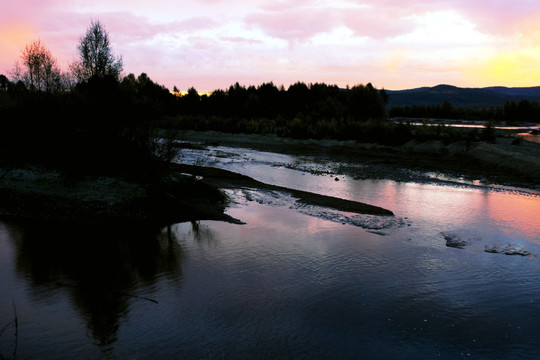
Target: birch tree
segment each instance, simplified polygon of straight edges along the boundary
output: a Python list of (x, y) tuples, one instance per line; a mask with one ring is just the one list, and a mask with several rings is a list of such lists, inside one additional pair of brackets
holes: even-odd
[(83, 82), (87, 81), (91, 78), (103, 78), (111, 76), (118, 80), (123, 69), (122, 58), (113, 55), (110, 42), (109, 35), (103, 25), (98, 21), (92, 21), (90, 26), (87, 30), (86, 35), (80, 39), (79, 45), (77, 46), (78, 54), (78, 59), (70, 65), (70, 70), (72, 74), (79, 82)]

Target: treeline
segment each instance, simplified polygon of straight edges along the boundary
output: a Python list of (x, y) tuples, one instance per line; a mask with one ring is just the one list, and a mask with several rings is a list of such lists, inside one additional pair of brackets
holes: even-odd
[[(121, 79), (111, 75), (89, 78), (64, 91), (41, 91), (23, 81), (11, 82), (4, 76), (0, 78), (0, 102), (0, 111), (6, 118), (23, 117), (30, 122), (23, 129), (40, 129), (37, 134), (46, 134), (38, 125), (45, 125), (55, 134), (47, 134), (47, 139), (61, 145), (58, 136), (65, 138), (73, 131), (76, 139), (83, 133), (89, 139), (100, 139), (100, 149), (94, 149), (95, 154), (111, 151), (113, 139), (119, 143), (126, 142), (127, 135), (130, 144), (144, 149), (152, 136), (147, 135), (160, 128), (174, 129), (212, 130), (239, 133), (261, 133), (300, 138), (324, 138), (353, 139), (369, 141), (383, 132), (378, 131), (386, 117), (385, 107), (389, 95), (383, 90), (377, 90), (370, 84), (343, 89), (335, 85), (295, 83), (287, 88), (278, 87), (271, 82), (256, 86), (243, 87), (237, 83), (224, 90), (217, 90), (208, 95), (201, 95), (192, 87), (182, 96), (155, 83), (144, 73), (136, 77), (132, 73)], [(18, 143), (26, 145), (16, 150), (20, 157), (26, 148), (29, 153), (36, 150), (27, 143), (38, 144), (37, 139), (22, 141)], [(59, 149), (56, 154), (40, 152), (45, 158), (61, 158)], [(161, 150), (164, 158), (170, 157), (169, 147)], [(109, 142), (101, 138), (106, 134), (116, 134)], [(46, 114), (55, 117), (54, 121), (42, 121)], [(18, 132), (22, 137), (30, 139), (29, 133)], [(46, 147), (52, 151), (55, 147), (50, 144)], [(74, 142), (80, 144), (85, 143), (79, 139)], [(98, 160), (98, 156), (87, 156)], [(69, 155), (78, 153), (70, 150)]]
[(194, 88), (190, 89), (187, 94), (179, 98), (175, 121), (183, 128), (199, 130), (213, 130), (235, 132), (262, 133), (272, 133), (282, 136), (301, 137), (354, 137), (350, 131), (357, 125), (369, 121), (380, 121), (386, 118), (385, 106), (389, 97), (384, 90), (377, 90), (371, 84), (355, 86), (351, 88), (343, 89), (337, 86), (320, 83), (312, 84), (297, 82), (286, 89), (282, 86), (278, 88), (271, 82), (257, 86), (244, 87), (237, 83), (226, 90), (216, 90), (210, 95), (200, 96)]
[(392, 107), (389, 111), (390, 118), (424, 118), (447, 119), (472, 120), (497, 121), (503, 121), (508, 123), (529, 122), (533, 122), (540, 123), (540, 105), (535, 101), (530, 101), (525, 99), (518, 102), (514, 101), (507, 101), (504, 106), (500, 107), (482, 108), (470, 108), (454, 107), (450, 102), (445, 102), (439, 105), (423, 105), (401, 106)]
[[(463, 140), (469, 143), (475, 141), (495, 141), (495, 133), (491, 124), (482, 130), (457, 128), (446, 126), (416, 126), (406, 121), (396, 124), (386, 121), (388, 115), (385, 110), (388, 99), (387, 91), (375, 89), (370, 83), (344, 89), (337, 86), (317, 83), (309, 85), (299, 82), (286, 89), (277, 87), (272, 83), (265, 83), (258, 87), (246, 87), (235, 84), (227, 90), (218, 90), (209, 95), (200, 96), (194, 88), (189, 89), (186, 95), (178, 98), (177, 106), (163, 127), (177, 126), (183, 129), (204, 130), (212, 130), (236, 133), (251, 133), (274, 134), (285, 137), (300, 138), (326, 138), (344, 140), (353, 140), (390, 145), (401, 145), (413, 139), (420, 141), (441, 140), (446, 143)], [(437, 113), (441, 116), (457, 110), (448, 103)], [(436, 111), (427, 111), (423, 114), (434, 113)]]
[(238, 133), (274, 134), (279, 136), (297, 138), (325, 138), (343, 140), (353, 140), (390, 145), (401, 145), (411, 140), (425, 141), (430, 140), (440, 140), (447, 144), (456, 141), (465, 141), (469, 143), (476, 141), (495, 141), (495, 133), (491, 124), (482, 130), (427, 125), (417, 126), (405, 121), (396, 124), (388, 121), (384, 106), (388, 100), (388, 94), (383, 90), (377, 90), (370, 84), (345, 89), (325, 84), (306, 84), (299, 82), (286, 89), (277, 87), (272, 83), (267, 83), (257, 87), (251, 86), (246, 88), (237, 83), (226, 90), (219, 90), (209, 95), (200, 96), (194, 88), (189, 89), (186, 95), (178, 98), (177, 107), (162, 127), (178, 126), (183, 129), (210, 130)]
[[(286, 89), (270, 82), (257, 86), (244, 87), (237, 83), (226, 90), (217, 90), (208, 95), (200, 95), (193, 87), (183, 96), (175, 95), (164, 87), (155, 83), (144, 73), (136, 77), (133, 73), (117, 80), (112, 76), (91, 78), (76, 85), (67, 91), (44, 92), (26, 86), (23, 81), (11, 82), (4, 76), (0, 74), (0, 110), (7, 118), (9, 110), (25, 109), (23, 113), (34, 109), (36, 114), (27, 114), (27, 118), (38, 118), (49, 112), (57, 112), (56, 117), (73, 116), (72, 124), (84, 124), (90, 117), (100, 118), (103, 123), (100, 131), (141, 126), (139, 119), (146, 118), (148, 128), (163, 128), (255, 133), (268, 133), (299, 138), (321, 138), (362, 139), (368, 122), (370, 128), (386, 119), (385, 107), (388, 97), (384, 90), (377, 90), (370, 84), (343, 89), (335, 85), (295, 83)], [(38, 103), (42, 103), (49, 110), (39, 109)]]
[(108, 34), (99, 22), (93, 22), (77, 47), (79, 58), (70, 65), (70, 72), (61, 72), (51, 54), (38, 40), (27, 45), (11, 74), (11, 79), (4, 75), (0, 75), (0, 163), (2, 167), (31, 165), (48, 166), (68, 171), (71, 175), (110, 172), (128, 174), (152, 173), (173, 157), (175, 152), (171, 143), (161, 141), (156, 135), (155, 119), (165, 114), (166, 108), (176, 100), (168, 90), (152, 81), (144, 74), (136, 78), (131, 74), (124, 78), (120, 76), (122, 69), (121, 59), (113, 56), (109, 45)]
[(167, 98), (171, 103), (175, 100), (165, 88), (156, 84), (143, 73), (136, 78), (131, 73), (121, 81), (111, 76), (93, 77), (64, 92), (46, 92), (29, 89), (21, 82), (13, 83), (8, 81), (6, 86), (0, 89), (0, 162), (4, 165), (35, 164), (65, 169), (71, 172), (102, 172), (107, 171), (133, 173), (143, 170), (150, 170), (160, 162), (168, 162), (174, 155), (174, 149), (169, 145), (157, 139), (156, 119), (164, 115), (168, 104), (162, 101)]
[[(369, 84), (343, 88), (322, 83), (308, 84), (298, 82), (286, 88), (276, 86), (272, 82), (246, 87), (237, 83), (224, 90), (202, 95), (193, 88), (181, 96), (176, 88), (172, 92), (151, 80), (146, 74), (121, 76), (122, 60), (112, 54), (107, 32), (99, 22), (93, 22), (77, 47), (78, 57), (65, 73), (59, 69), (53, 56), (39, 40), (27, 45), (9, 77), (0, 74), (0, 166), (31, 164), (61, 168), (72, 173), (83, 172), (121, 172), (129, 174), (151, 173), (174, 158), (176, 151), (174, 147), (175, 131), (184, 129), (221, 131), (237, 133), (260, 133), (299, 138), (321, 138), (348, 139), (394, 145), (402, 144), (412, 139), (438, 139), (453, 141), (465, 138), (469, 141), (481, 140), (482, 134), (476, 133), (466, 134), (459, 130), (442, 127), (416, 127), (408, 123), (394, 124), (385, 121), (388, 117), (385, 107), (388, 101), (388, 93)], [(391, 109), (391, 116), (462, 118), (464, 113), (448, 104), (444, 104), (440, 107)], [(524, 111), (535, 112), (539, 106), (535, 103), (520, 103), (515, 106), (508, 104), (507, 113)], [(170, 136), (163, 138), (164, 128)]]

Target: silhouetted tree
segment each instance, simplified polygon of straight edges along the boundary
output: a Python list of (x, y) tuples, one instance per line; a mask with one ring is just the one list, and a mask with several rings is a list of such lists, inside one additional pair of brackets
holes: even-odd
[(349, 103), (348, 110), (349, 114), (354, 120), (365, 121), (370, 119), (372, 120), (384, 118), (385, 114), (384, 104), (384, 100), (379, 91), (374, 88), (370, 82), (366, 86), (360, 85), (352, 87), (349, 91)]
[(5, 75), (1, 74), (0, 75), (0, 91), (6, 91), (8, 90), (9, 80)]
[(261, 101), (261, 115), (265, 117), (270, 118), (276, 117), (279, 112), (280, 108), (279, 104), (281, 92), (272, 82), (261, 84), (257, 89), (257, 94)]
[(182, 104), (183, 104), (185, 108), (184, 110), (190, 113), (196, 113), (198, 110), (200, 101), (200, 97), (197, 91), (194, 87), (190, 87), (186, 95), (182, 96)]
[(77, 47), (78, 53), (78, 60), (69, 65), (71, 72), (78, 82), (84, 82), (93, 77), (99, 78), (112, 77), (118, 80), (123, 69), (122, 57), (115, 57), (112, 52), (108, 33), (99, 21), (92, 21), (90, 26), (87, 31), (86, 35), (80, 39), (80, 43)]
[(28, 89), (49, 92), (58, 91), (62, 89), (67, 85), (63, 75), (57, 65), (57, 61), (53, 57), (51, 52), (42, 44), (40, 40), (35, 40), (27, 45), (21, 55), (20, 60), (16, 62), (12, 74), (14, 81), (22, 81)]
[(146, 73), (141, 73), (136, 79), (134, 74), (130, 73), (121, 81), (121, 87), (127, 95), (129, 95), (134, 103), (132, 106), (139, 107), (138, 112), (140, 112), (140, 108), (144, 107), (145, 111), (154, 113), (154, 115), (166, 112), (171, 112), (174, 106), (175, 96), (171, 94), (167, 88), (152, 81)]
[(310, 90), (306, 84), (302, 82), (298, 82), (289, 86), (287, 91), (287, 95), (284, 104), (283, 103), (285, 115), (289, 117), (294, 117), (300, 112), (305, 112), (307, 109), (310, 94)]
[(389, 100), (389, 94), (383, 89), (382, 88), (379, 92), (380, 95), (382, 99), (385, 106), (386, 106)]

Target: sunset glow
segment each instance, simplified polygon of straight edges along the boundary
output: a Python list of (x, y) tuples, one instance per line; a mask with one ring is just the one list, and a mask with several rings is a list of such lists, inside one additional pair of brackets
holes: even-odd
[(536, 65), (540, 59), (540, 27), (540, 4), (524, 0), (512, 1), (454, 1), (442, 0), (423, 2), (405, 0), (367, 1), (342, 0), (338, 1), (312, 1), (302, 0), (293, 2), (260, 0), (144, 1), (67, 1), (63, 0), (11, 2), (0, 0), (0, 73), (8, 75), (24, 46), (35, 39), (40, 39), (52, 52), (63, 69), (75, 58), (77, 41), (85, 32), (91, 20), (99, 19), (110, 33), (113, 50), (124, 58), (125, 73), (146, 73), (155, 81), (172, 89), (175, 84), (181, 91), (193, 87), (200, 91), (211, 91), (218, 88), (225, 88), (236, 82), (247, 85), (271, 81), (278, 85), (288, 85), (297, 81), (330, 83), (342, 86), (371, 82), (377, 87), (400, 89), (435, 85), (443, 83), (466, 87), (495, 86), (535, 86), (540, 84), (540, 71)]

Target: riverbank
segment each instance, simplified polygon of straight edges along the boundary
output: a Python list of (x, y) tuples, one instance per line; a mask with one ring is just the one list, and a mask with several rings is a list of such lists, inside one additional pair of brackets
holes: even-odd
[[(88, 224), (148, 224), (162, 226), (183, 221), (216, 220), (240, 223), (225, 213), (228, 198), (218, 189), (245, 186), (267, 190), (287, 192), (302, 202), (344, 211), (373, 214), (392, 215), (391, 211), (361, 203), (348, 203), (340, 199), (264, 184), (241, 175), (198, 166), (191, 168), (173, 164), (167, 175), (150, 181), (139, 179), (108, 176), (84, 176), (73, 180), (60, 171), (35, 167), (0, 169), (0, 216)], [(327, 161), (339, 165), (332, 168), (322, 166), (324, 172), (337, 175), (345, 175), (358, 179), (386, 179), (404, 182), (446, 182), (489, 186), (497, 184), (540, 190), (540, 145), (524, 141), (516, 145), (511, 138), (498, 138), (496, 144), (482, 142), (472, 143), (459, 142), (446, 145), (439, 141), (413, 142), (395, 147), (349, 141), (325, 140), (299, 140), (266, 135), (252, 135), (186, 131), (181, 136), (179, 146), (224, 146), (253, 149), (299, 156), (314, 156), (322, 165)], [(298, 168), (299, 164), (287, 164), (291, 168), (303, 171), (314, 171)], [(206, 181), (196, 181), (196, 175), (203, 175)]]
[(401, 146), (389, 146), (351, 141), (325, 140), (303, 140), (277, 137), (272, 135), (233, 134), (214, 132), (185, 131), (180, 136), (179, 141), (209, 146), (223, 146), (244, 148), (300, 156), (315, 156), (323, 163), (326, 159), (338, 160), (342, 165), (335, 172), (361, 179), (388, 179), (398, 181), (417, 181), (422, 182), (448, 178), (459, 179), (472, 184), (497, 184), (539, 190), (540, 178), (540, 144), (523, 141), (515, 144), (512, 137), (499, 137), (495, 144), (484, 142), (475, 142), (468, 144), (464, 141), (446, 144), (440, 141), (430, 141), (422, 142), (412, 141)]
[(0, 169), (0, 214), (4, 217), (21, 218), (33, 220), (76, 224), (113, 225), (162, 226), (178, 222), (200, 220), (216, 220), (238, 222), (224, 213), (226, 205), (226, 196), (217, 189), (201, 182), (195, 181), (193, 177), (173, 170), (166, 176), (151, 180), (124, 178), (119, 176), (89, 175), (71, 179), (60, 171), (36, 167)]
[(240, 220), (235, 219), (225, 213), (228, 202), (227, 196), (220, 189), (246, 188), (287, 193), (296, 198), (299, 203), (320, 206), (337, 210), (362, 214), (394, 216), (390, 210), (367, 204), (314, 193), (266, 184), (240, 174), (220, 169), (171, 163), (169, 175), (159, 179), (159, 182), (142, 182), (120, 177), (104, 176), (87, 176), (76, 179), (69, 179), (60, 171), (35, 167), (2, 169), (0, 192), (0, 215), (5, 218), (13, 218), (76, 225), (146, 227), (151, 226), (157, 228), (175, 223), (204, 220), (214, 220), (242, 224)]

